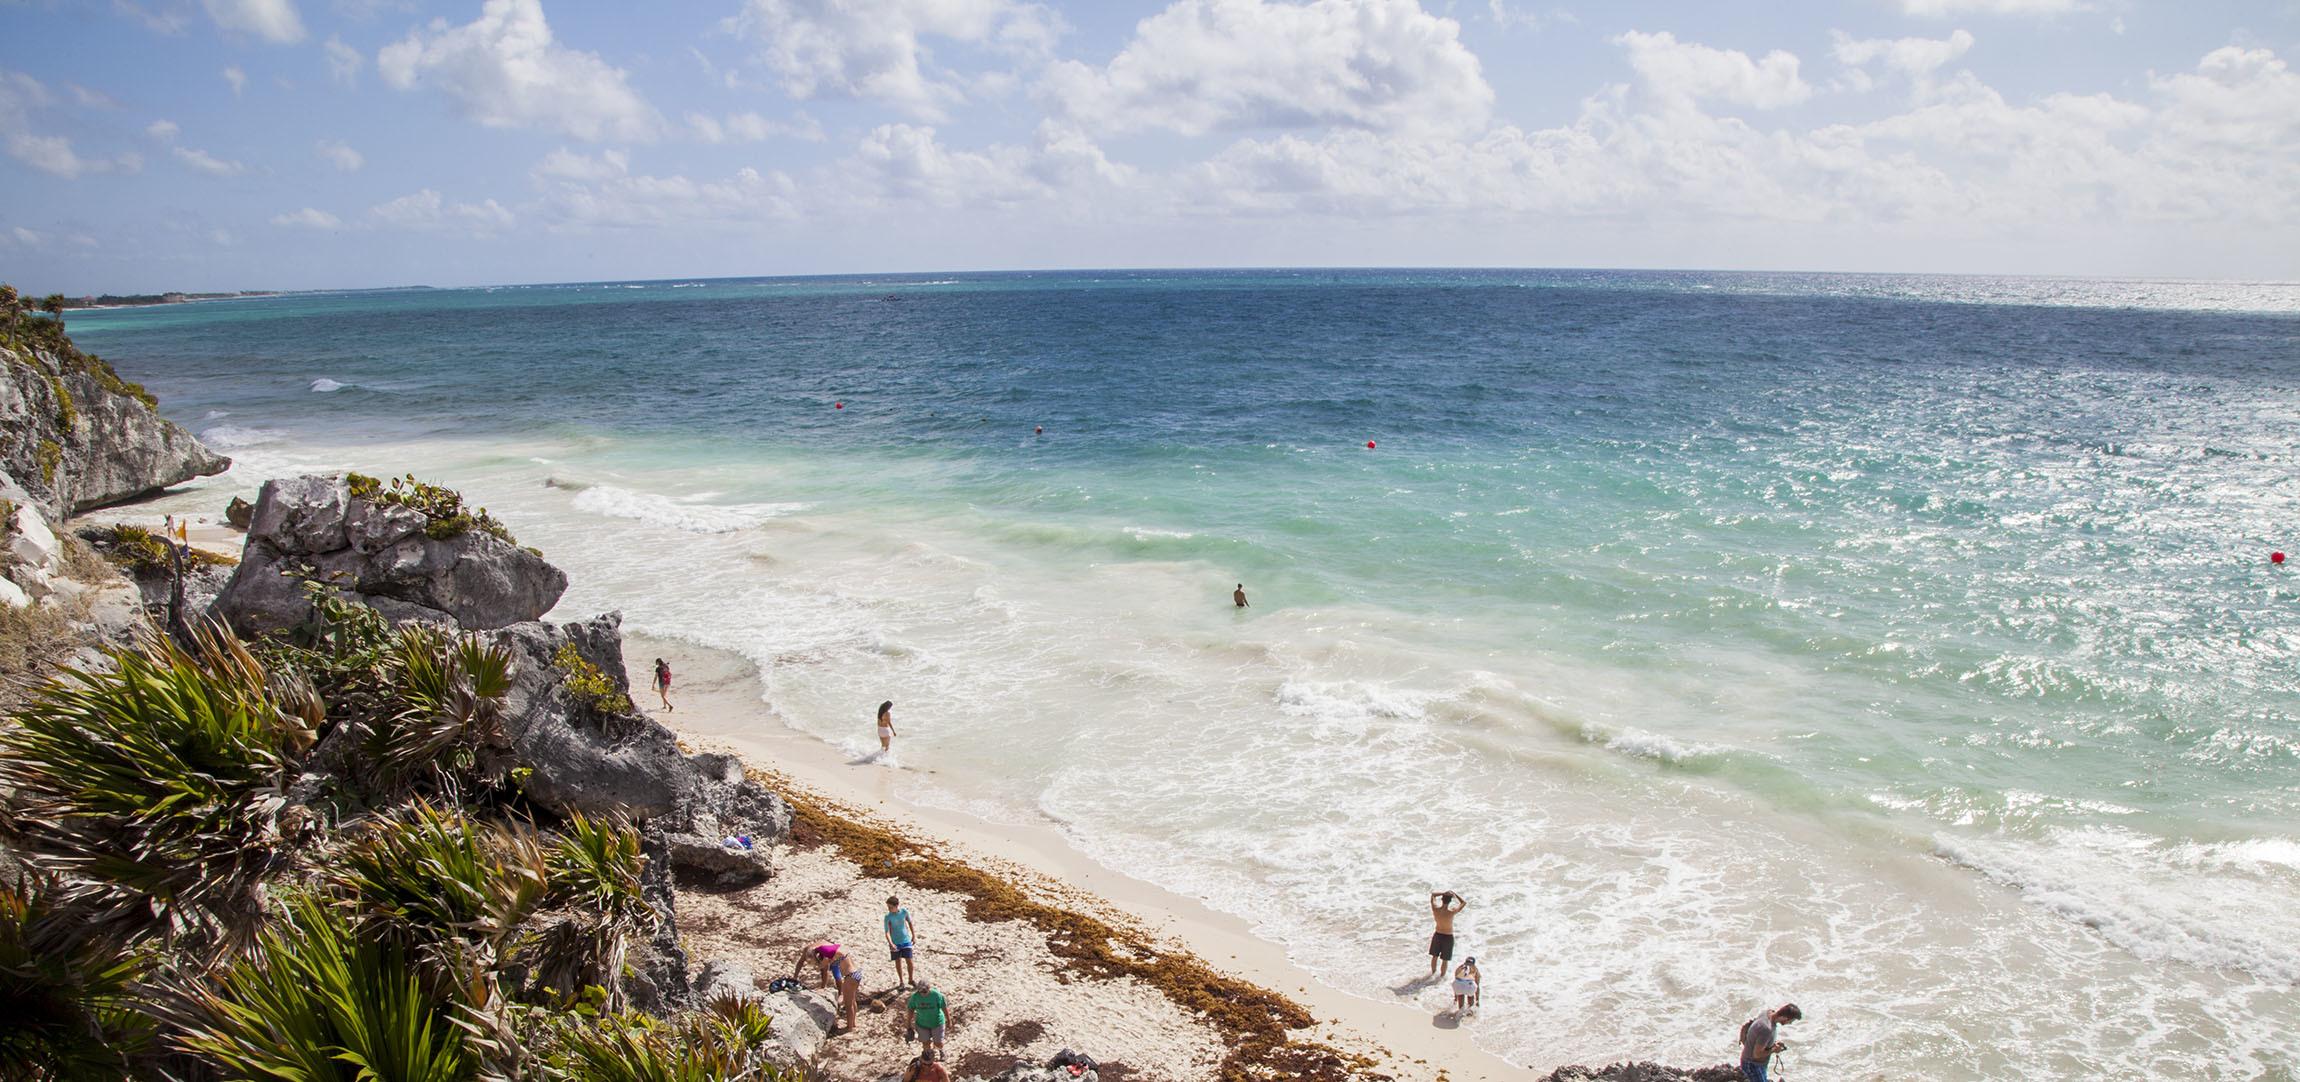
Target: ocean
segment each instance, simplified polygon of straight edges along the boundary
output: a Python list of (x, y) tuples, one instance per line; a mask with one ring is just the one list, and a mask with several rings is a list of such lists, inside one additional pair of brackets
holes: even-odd
[(461, 487), (572, 575), (560, 617), (620, 608), (630, 630), (747, 655), (765, 674), (763, 719), (862, 753), (878, 701), (897, 702), (898, 768), (932, 772), (934, 801), (1007, 821), (1051, 821), (1092, 858), (1239, 915), (1324, 981), (1380, 1000), (1423, 971), (1429, 891), (1466, 894), (1461, 940), (1489, 982), (1471, 1038), (1521, 1064), (1727, 1058), (1739, 1020), (1786, 999), (1804, 1006), (1790, 1069), (1844, 1079), (2300, 1078), (2300, 562), (2272, 566), (2271, 550), (2300, 550), (2300, 285), (1596, 271), (1184, 271), (917, 275), (619, 283), (310, 295), (71, 314), (70, 329), (239, 465), (162, 505), (212, 514), (268, 477), (314, 468), (417, 474)]

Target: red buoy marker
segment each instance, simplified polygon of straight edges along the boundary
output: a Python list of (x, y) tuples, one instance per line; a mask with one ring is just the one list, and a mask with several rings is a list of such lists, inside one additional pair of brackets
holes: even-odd
[(843, 410), (844, 406), (843, 401), (839, 401), (834, 404), (834, 409)]
[(1377, 447), (1376, 441), (1370, 440), (1366, 444), (1367, 449), (1371, 450)]
[(1034, 434), (1039, 435), (1043, 435), (1044, 430), (1042, 426), (1034, 426)]
[(2280, 551), (2270, 553), (2270, 559), (2272, 564), (2280, 565), (2284, 563), (2286, 558), (2286, 554)]

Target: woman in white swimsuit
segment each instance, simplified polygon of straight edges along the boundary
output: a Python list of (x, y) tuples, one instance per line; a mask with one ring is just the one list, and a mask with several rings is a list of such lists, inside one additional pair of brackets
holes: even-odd
[(891, 751), (891, 742), (896, 733), (891, 720), (892, 701), (885, 701), (879, 706), (877, 716), (877, 732), (883, 751)]

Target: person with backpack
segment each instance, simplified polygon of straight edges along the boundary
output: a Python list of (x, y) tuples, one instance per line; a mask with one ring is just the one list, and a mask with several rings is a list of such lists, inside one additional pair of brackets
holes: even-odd
[(672, 671), (666, 660), (658, 657), (654, 663), (654, 680), (661, 704), (664, 710), (668, 711), (676, 709), (667, 698), (672, 680)]
[(1800, 1008), (1792, 1002), (1773, 1011), (1761, 1014), (1742, 1025), (1740, 1033), (1741, 1053), (1739, 1067), (1745, 1082), (1766, 1082), (1773, 1055), (1785, 1048), (1786, 1042), (1779, 1039), (1778, 1026), (1800, 1021), (1802, 1017)]

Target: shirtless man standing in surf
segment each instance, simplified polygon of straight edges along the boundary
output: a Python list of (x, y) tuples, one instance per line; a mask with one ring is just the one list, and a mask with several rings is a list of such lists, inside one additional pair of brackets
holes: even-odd
[(1430, 967), (1424, 981), (1437, 979), (1451, 960), (1454, 947), (1454, 917), (1468, 906), (1466, 900), (1451, 890), (1430, 895), (1430, 908), (1435, 928), (1429, 947)]

